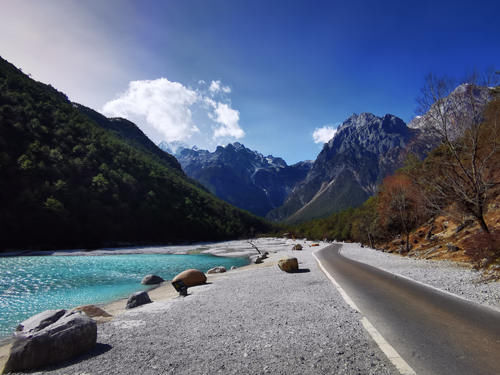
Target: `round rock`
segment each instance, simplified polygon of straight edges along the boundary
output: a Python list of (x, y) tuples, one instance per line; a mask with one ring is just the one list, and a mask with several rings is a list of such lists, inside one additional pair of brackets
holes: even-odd
[(173, 282), (180, 280), (184, 282), (184, 284), (188, 287), (205, 284), (207, 279), (205, 274), (199, 270), (195, 269), (188, 269), (176, 275), (172, 281)]
[(283, 271), (291, 273), (293, 272), (297, 272), (298, 270), (298, 262), (297, 258), (293, 257), (284, 257), (279, 260), (278, 263), (279, 268)]
[(150, 285), (159, 284), (165, 280), (159, 276), (151, 274), (150, 274), (148, 275), (147, 275), (142, 279), (141, 284), (146, 285)]

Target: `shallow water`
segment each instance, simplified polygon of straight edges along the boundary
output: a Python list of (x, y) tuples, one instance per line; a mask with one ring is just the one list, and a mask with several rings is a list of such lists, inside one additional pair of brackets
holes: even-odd
[(140, 284), (141, 279), (147, 274), (156, 274), (167, 280), (171, 280), (176, 274), (188, 268), (197, 268), (204, 272), (213, 267), (221, 265), (229, 269), (232, 266), (242, 266), (248, 264), (247, 258), (227, 258), (208, 255), (138, 254), (128, 255), (82, 256), (28, 256), (0, 258), (0, 338), (10, 336), (15, 328), (20, 322), (37, 313), (48, 309), (69, 308), (85, 304), (105, 303), (127, 296), (133, 292), (149, 288)]

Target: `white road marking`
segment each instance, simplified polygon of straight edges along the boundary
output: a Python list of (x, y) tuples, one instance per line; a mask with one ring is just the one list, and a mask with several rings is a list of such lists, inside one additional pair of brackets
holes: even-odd
[[(489, 305), (481, 304), (449, 291), (444, 289), (441, 289), (432, 285), (423, 282), (401, 274), (382, 268), (378, 269), (407, 280), (434, 290), (442, 294), (445, 294), (463, 301), (477, 306), (478, 304), (482, 308), (490, 309), (496, 312), (500, 312), (500, 307)], [(342, 247), (338, 252), (345, 258), (350, 259), (355, 261), (372, 267), (377, 268), (377, 267), (370, 264), (342, 254)], [(370, 249), (368, 249), (374, 251), (376, 250)]]
[[(364, 315), (361, 320), (362, 325), (389, 360), (398, 370), (403, 375), (416, 375), (416, 372), (411, 367), (385, 339)], [(356, 311), (362, 313), (354, 302), (321, 263), (315, 253), (311, 253), (316, 260), (320, 268), (330, 280), (348, 305)]]

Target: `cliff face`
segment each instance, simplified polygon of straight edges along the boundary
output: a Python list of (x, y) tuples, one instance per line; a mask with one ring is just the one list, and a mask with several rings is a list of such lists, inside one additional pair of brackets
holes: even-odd
[(402, 166), (407, 153), (411, 150), (420, 154), (425, 152), (426, 148), (414, 141), (421, 132), (419, 129), (409, 129), (403, 121), (395, 116), (388, 114), (383, 117), (378, 117), (369, 113), (363, 113), (359, 115), (353, 115), (342, 124), (335, 135), (323, 148), (305, 179), (296, 187), (283, 206), (269, 213), (268, 218), (274, 220), (285, 220), (290, 223), (294, 223), (318, 217), (323, 217), (346, 208), (359, 205), (376, 192), (376, 188), (383, 178)]

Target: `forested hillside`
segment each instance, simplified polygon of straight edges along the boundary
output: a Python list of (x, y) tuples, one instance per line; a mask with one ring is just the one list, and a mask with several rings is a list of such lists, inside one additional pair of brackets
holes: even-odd
[(228, 239), (264, 231), (270, 229), (267, 223), (212, 196), (186, 177), (175, 159), (144, 140), (139, 129), (126, 120), (109, 120), (92, 111), (70, 102), (67, 97), (50, 86), (36, 82), (0, 57), (0, 213), (1, 249), (34, 247), (39, 248), (86, 247), (121, 244)]

